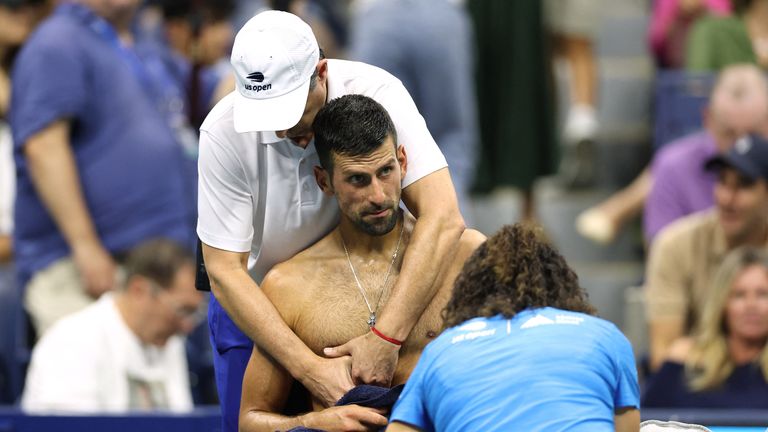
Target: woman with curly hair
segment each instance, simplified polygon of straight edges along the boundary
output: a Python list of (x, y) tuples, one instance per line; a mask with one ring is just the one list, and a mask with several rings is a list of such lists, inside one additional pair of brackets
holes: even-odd
[(768, 409), (768, 278), (768, 251), (749, 247), (733, 251), (723, 262), (715, 275), (697, 332), (690, 338), (679, 339), (671, 346), (667, 360), (649, 381), (643, 399), (643, 406), (666, 407), (728, 408), (745, 408)]
[(634, 356), (629, 342), (614, 325), (597, 317), (574, 273), (562, 256), (533, 229), (517, 224), (506, 226), (479, 247), (466, 263), (455, 284), (452, 297), (443, 313), (445, 331), (425, 349), (393, 412), (388, 431), (459, 431), (472, 430), (495, 431), (548, 431), (571, 430), (607, 431), (639, 431), (639, 393)]

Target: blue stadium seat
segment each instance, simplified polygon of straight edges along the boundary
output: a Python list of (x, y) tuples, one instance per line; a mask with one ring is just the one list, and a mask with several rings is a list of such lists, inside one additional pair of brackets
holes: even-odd
[(715, 82), (716, 74), (708, 73), (690, 73), (685, 71), (671, 70), (660, 70), (656, 76), (654, 103), (654, 128), (653, 137), (654, 151), (673, 140), (700, 129), (703, 125), (703, 111), (707, 105), (709, 94)]
[(14, 267), (10, 265), (1, 265), (0, 270), (0, 403), (14, 403), (20, 395), (23, 385), (26, 367), (29, 359), (29, 352), (27, 340), (27, 318), (23, 308), (20, 289), (17, 282)]

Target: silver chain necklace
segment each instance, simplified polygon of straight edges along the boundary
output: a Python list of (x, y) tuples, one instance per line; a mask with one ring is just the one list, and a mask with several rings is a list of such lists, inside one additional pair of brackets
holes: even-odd
[(370, 314), (367, 323), (370, 328), (376, 325), (376, 316), (381, 298), (385, 289), (398, 255), (404, 229), (405, 221), (403, 220), (397, 244), (394, 252), (392, 256), (391, 262), (385, 278), (380, 288), (379, 296), (376, 303), (375, 308), (371, 308), (371, 306), (364, 289), (351, 262), (350, 256), (343, 236), (339, 230), (339, 234), (341, 238), (343, 248), (351, 271), (354, 277), (357, 286), (365, 302)]

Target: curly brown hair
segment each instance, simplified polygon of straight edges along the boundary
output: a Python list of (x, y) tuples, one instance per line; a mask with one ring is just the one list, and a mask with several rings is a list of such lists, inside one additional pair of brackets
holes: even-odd
[(564, 259), (543, 237), (540, 229), (520, 224), (505, 226), (480, 246), (466, 262), (454, 285), (452, 297), (443, 312), (444, 327), (455, 326), (475, 317), (491, 317), (502, 313), (507, 319), (528, 308), (551, 307), (593, 315), (597, 312), (588, 301), (586, 292), (579, 286), (577, 276)]

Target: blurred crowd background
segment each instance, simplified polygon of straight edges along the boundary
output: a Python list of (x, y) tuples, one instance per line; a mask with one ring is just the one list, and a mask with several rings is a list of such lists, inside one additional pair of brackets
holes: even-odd
[[(86, 5), (129, 11), (125, 27), (133, 34), (134, 57), (160, 85), (144, 89), (159, 96), (163, 123), (185, 156), (181, 164), (161, 167), (166, 176), (182, 179), (177, 190), (179, 220), (189, 225), (188, 236), (168, 234), (184, 246), (193, 244), (196, 131), (214, 103), (233, 89), (228, 53), (237, 30), (255, 13), (266, 8), (288, 10), (308, 21), (327, 57), (363, 61), (384, 68), (403, 81), (448, 161), (467, 224), (489, 235), (505, 224), (523, 220), (539, 223), (576, 271), (601, 316), (618, 325), (633, 342), (643, 382), (653, 382), (653, 374), (669, 362), (710, 371), (716, 378), (696, 382), (692, 390), (716, 388), (746, 365), (758, 365), (757, 381), (765, 385), (768, 308), (760, 309), (768, 296), (768, 265), (757, 250), (710, 287), (726, 253), (740, 245), (764, 246), (768, 237), (768, 190), (753, 192), (752, 202), (742, 203), (736, 194), (768, 183), (768, 163), (735, 187), (703, 168), (704, 157), (682, 150), (691, 137), (708, 134), (702, 151), (708, 156), (728, 152), (742, 135), (768, 133), (768, 91), (763, 70), (768, 66), (768, 0), (145, 0), (83, 0)], [(99, 280), (100, 275), (119, 275), (130, 260), (129, 251), (104, 243), (91, 255), (75, 251), (76, 244), (55, 244), (65, 252), (38, 263), (44, 253), (23, 248), (30, 237), (29, 193), (33, 193), (26, 169), (34, 175), (34, 152), (17, 141), (31, 137), (24, 129), (36, 121), (36, 111), (25, 106), (26, 98), (42, 97), (13, 80), (26, 74), (22, 67), (45, 67), (45, 56), (22, 49), (39, 24), (68, 6), (55, 0), (0, 0), (0, 403), (19, 404), (35, 343), (58, 319), (85, 306), (115, 286)], [(740, 273), (756, 265), (763, 266), (752, 285), (762, 289), (748, 299), (745, 313), (753, 320), (745, 338), (752, 350), (737, 360), (725, 356), (715, 365), (692, 364), (686, 352), (701, 353), (709, 337), (729, 346), (735, 324), (706, 329), (694, 315), (715, 307), (714, 317), (724, 315)], [(721, 254), (698, 267), (696, 252), (710, 244), (693, 239), (691, 248), (671, 253), (666, 243), (682, 244), (687, 238), (664, 234), (666, 224), (695, 211), (748, 214), (760, 222), (746, 238), (727, 238)], [(198, 405), (217, 403), (206, 324), (199, 318), (206, 299), (174, 297), (171, 301), (180, 321), (173, 332), (184, 334), (192, 401)], [(64, 308), (37, 286), (35, 277), (66, 255), (73, 255), (68, 271), (91, 288), (83, 304)], [(76, 131), (111, 106), (85, 106), (68, 126)], [(160, 185), (168, 179), (149, 177), (140, 158), (128, 172), (122, 167), (118, 175)], [(134, 291), (140, 304), (141, 289), (130, 282), (139, 269), (119, 279), (124, 298)], [(50, 79), (69, 92), (66, 71), (48, 70)], [(670, 290), (685, 292), (676, 300), (679, 314), (665, 312)], [(117, 179), (103, 178), (116, 198), (127, 190)], [(731, 187), (733, 196), (715, 200), (713, 187)], [(138, 218), (161, 218), (157, 210), (136, 209)], [(648, 401), (659, 406), (676, 406), (676, 401), (655, 397)], [(722, 94), (719, 106), (709, 102), (715, 84)], [(673, 342), (687, 336), (698, 342), (683, 348)], [(82, 348), (82, 357), (94, 356), (99, 345)], [(768, 398), (763, 393), (755, 407), (768, 408)], [(716, 306), (698, 305), (710, 297), (720, 299)], [(677, 195), (659, 199), (669, 189), (680, 189)], [(664, 263), (681, 273), (674, 281)], [(666, 214), (673, 204), (682, 208), (677, 214)], [(679, 181), (671, 173), (692, 173)], [(695, 294), (710, 289), (722, 296)], [(673, 238), (656, 247), (655, 238)], [(694, 191), (703, 191), (701, 200), (693, 200)], [(716, 76), (726, 68), (731, 78)], [(673, 167), (663, 167), (662, 154)], [(106, 99), (111, 87), (100, 88)], [(102, 181), (92, 172), (89, 181)]]

